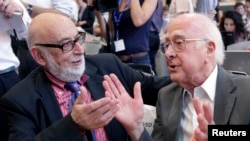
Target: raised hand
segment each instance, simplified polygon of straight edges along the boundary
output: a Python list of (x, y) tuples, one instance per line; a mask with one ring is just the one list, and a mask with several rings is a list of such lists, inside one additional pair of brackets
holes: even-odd
[(82, 129), (89, 129), (87, 130), (96, 129), (102, 127), (108, 124), (114, 117), (116, 113), (119, 109), (118, 105), (118, 101), (114, 99), (113, 100), (108, 97), (102, 98), (96, 101), (94, 101), (90, 103), (85, 103), (85, 99), (87, 98), (87, 91), (85, 87), (81, 86), (81, 92), (79, 96), (76, 100), (74, 104), (73, 111), (72, 109), (71, 115), (74, 122)]
[(140, 83), (136, 82), (134, 86), (134, 98), (131, 97), (127, 92), (116, 76), (114, 74), (110, 74), (110, 76), (106, 75), (104, 76), (104, 80), (103, 84), (104, 88), (106, 91), (106, 96), (111, 98), (112, 99), (118, 99), (119, 101), (119, 110), (116, 114), (115, 117), (125, 128), (132, 139), (133, 140), (137, 140), (141, 137), (140, 136), (144, 129), (143, 124), (143, 102), (141, 94), (141, 90)]
[(194, 107), (197, 114), (198, 126), (195, 130), (190, 140), (191, 141), (207, 141), (208, 139), (208, 125), (212, 125), (214, 124), (213, 117), (213, 111), (209, 103), (208, 102), (204, 102), (202, 105), (197, 97), (196, 96), (193, 100)]

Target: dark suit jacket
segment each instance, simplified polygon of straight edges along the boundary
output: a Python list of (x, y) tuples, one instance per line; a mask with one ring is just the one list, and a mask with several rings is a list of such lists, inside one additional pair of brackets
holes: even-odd
[[(43, 67), (38, 67), (26, 78), (11, 89), (0, 101), (1, 107), (6, 110), (8, 115), (10, 128), (10, 141), (27, 141), (31, 140), (46, 141), (79, 141), (83, 140), (78, 127), (73, 121), (70, 114), (64, 117), (61, 112), (52, 87), (50, 82), (44, 72)], [(99, 55), (95, 55), (86, 57), (86, 70), (85, 72), (89, 77), (87, 84), (94, 100), (104, 97), (104, 88), (102, 87), (103, 75), (106, 74), (115, 73), (131, 95), (133, 91), (133, 86), (136, 81), (141, 81), (143, 94), (147, 97), (156, 97), (158, 91), (161, 87), (166, 85), (170, 82), (168, 78), (155, 78), (143, 75), (143, 74), (133, 70), (131, 68), (124, 64), (117, 58), (114, 55), (103, 54)], [(117, 120), (114, 119), (104, 128), (110, 141), (127, 141), (128, 136), (125, 130)], [(145, 130), (141, 139), (149, 139), (149, 136)]]
[[(216, 85), (216, 89), (214, 109), (214, 120), (216, 124), (250, 124), (250, 114), (249, 110), (250, 104), (250, 86), (249, 88), (250, 81), (250, 77), (241, 75), (235, 75), (225, 71), (222, 67), (218, 67), (218, 73)], [(156, 105), (157, 115), (155, 122), (154, 127), (152, 134), (153, 141), (165, 141), (167, 140), (172, 141), (176, 141), (179, 133), (180, 127), (181, 116), (182, 106), (182, 98), (183, 88), (179, 87), (175, 82), (163, 88), (159, 91), (158, 100)]]

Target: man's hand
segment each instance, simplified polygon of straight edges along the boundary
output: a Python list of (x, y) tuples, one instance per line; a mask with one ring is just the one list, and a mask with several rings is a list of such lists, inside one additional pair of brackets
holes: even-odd
[(74, 104), (73, 111), (72, 109), (71, 115), (74, 122), (82, 129), (89, 129), (87, 130), (96, 129), (102, 127), (108, 124), (114, 117), (116, 113), (119, 109), (117, 100), (112, 100), (108, 97), (102, 98), (96, 101), (94, 101), (90, 103), (85, 103), (85, 99), (87, 98), (87, 91), (85, 87), (81, 87), (81, 93), (77, 99), (76, 100)]
[(208, 125), (212, 125), (214, 124), (213, 117), (213, 111), (209, 103), (208, 102), (204, 102), (202, 105), (197, 97), (196, 96), (193, 100), (193, 104), (196, 112), (197, 114), (198, 126), (195, 130), (190, 140), (191, 141), (207, 141), (208, 139)]
[(140, 84), (139, 82), (135, 83), (134, 88), (134, 99), (129, 95), (118, 79), (114, 74), (110, 74), (110, 76), (106, 75), (104, 76), (104, 80), (103, 84), (104, 88), (106, 91), (105, 95), (108, 97), (111, 97), (111, 99), (115, 99), (119, 100), (119, 110), (116, 114), (115, 118), (124, 126), (130, 136), (131, 140), (139, 140), (142, 133), (144, 129), (143, 124), (143, 115), (144, 117), (143, 108), (143, 102), (141, 94), (141, 89)]
[(18, 12), (23, 13), (23, 11), (22, 7), (15, 2), (16, 1), (10, 0), (0, 0), (0, 11), (2, 14), (3, 12), (5, 16), (8, 17), (12, 17), (12, 16), (14, 12)]

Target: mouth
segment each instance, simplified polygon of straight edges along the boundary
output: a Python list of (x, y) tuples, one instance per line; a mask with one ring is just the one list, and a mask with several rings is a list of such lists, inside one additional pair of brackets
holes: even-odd
[(81, 65), (82, 64), (82, 60), (80, 58), (79, 60), (73, 61), (71, 62), (75, 65)]
[(175, 64), (171, 63), (168, 63), (168, 69), (170, 72), (174, 72), (178, 70), (177, 69), (179, 66)]
[(176, 70), (176, 66), (174, 65), (168, 65), (169, 71), (175, 71)]

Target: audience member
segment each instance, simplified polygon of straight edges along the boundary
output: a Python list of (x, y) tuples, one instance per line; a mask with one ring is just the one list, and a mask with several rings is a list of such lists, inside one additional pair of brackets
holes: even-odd
[[(223, 32), (226, 31), (226, 32), (230, 32), (234, 33), (234, 42), (241, 42), (247, 40), (246, 32), (244, 26), (244, 25), (241, 14), (236, 11), (232, 10), (228, 11), (226, 11), (223, 15), (220, 26), (220, 30)], [(225, 42), (224, 43), (225, 45)]]
[(78, 16), (77, 26), (81, 27), (84, 30), (89, 33), (93, 35), (94, 34), (93, 31), (93, 26), (95, 19), (95, 15), (94, 10), (88, 7), (86, 1), (87, 0), (76, 0), (77, 3), (79, 7)]
[(59, 1), (53, 0), (45, 0), (41, 1), (35, 0), (22, 0), (23, 5), (25, 6), (29, 13), (32, 18), (33, 18), (38, 15), (45, 12), (50, 12), (55, 13), (68, 15), (66, 16), (71, 17), (72, 15), (72, 9), (73, 11), (72, 5), (72, 1), (68, 0), (63, 0)]
[[(42, 0), (44, 1), (36, 0), (22, 0), (23, 5), (24, 5), (32, 18), (33, 18), (38, 15), (45, 12), (49, 12), (61, 14), (65, 15), (72, 18), (73, 13), (72, 15), (73, 7), (72, 9), (73, 4), (71, 0), (62, 0), (58, 1), (54, 0)], [(25, 78), (30, 72), (38, 66), (38, 65), (32, 57), (28, 49), (26, 42), (26, 39), (25, 41), (21, 41), (22, 45), (18, 48), (17, 55), (20, 61), (20, 67), (18, 68), (19, 74), (21, 79)]]
[[(202, 126), (204, 124), (218, 124), (222, 125), (227, 124), (249, 124), (250, 118), (248, 111), (250, 97), (249, 93), (250, 89), (249, 86), (250, 80), (249, 76), (237, 75), (225, 70), (220, 66), (223, 64), (224, 56), (224, 49), (221, 34), (217, 27), (208, 17), (202, 14), (195, 13), (191, 14), (184, 14), (177, 17), (170, 23), (166, 35), (166, 45), (162, 49), (166, 56), (167, 64), (171, 79), (173, 83), (163, 88), (159, 92), (156, 108), (157, 114), (152, 135), (153, 140), (160, 141), (164, 141), (168, 140), (175, 141), (187, 141), (193, 135), (193, 140), (201, 141), (202, 140), (207, 140), (207, 126), (208, 125)], [(196, 109), (203, 109), (195, 104), (200, 103), (206, 107), (211, 106), (210, 112), (208, 114), (206, 110), (203, 112)], [(206, 137), (206, 138), (199, 139), (198, 137)], [(207, 120), (209, 116), (211, 120), (207, 121)], [(204, 132), (203, 135), (199, 133)]]
[(163, 21), (161, 32), (161, 34), (162, 32), (164, 35), (167, 30), (168, 25), (170, 21), (169, 11), (169, 7), (166, 5), (163, 6), (163, 11), (162, 15)]
[(214, 20), (216, 12), (215, 8), (217, 7), (218, 0), (198, 0), (196, 4), (195, 12), (200, 13), (207, 15), (210, 19)]
[(160, 45), (160, 33), (162, 28), (163, 22), (163, 11), (162, 0), (157, 0), (157, 5), (155, 10), (152, 16), (152, 21), (150, 26), (149, 39), (149, 53), (150, 61), (153, 72), (157, 75), (156, 73), (155, 64), (155, 60), (156, 54), (159, 49)]
[(215, 6), (216, 15), (215, 13), (214, 20), (216, 21), (218, 28), (221, 22), (221, 20), (223, 16), (223, 12), (220, 7), (220, 2), (218, 2), (216, 8)]
[[(149, 49), (149, 44), (148, 40), (149, 36), (149, 30), (151, 23), (151, 18), (155, 9), (157, 4), (157, 0), (151, 1), (153, 0), (141, 0), (135, 1), (131, 0), (120, 0), (119, 3), (119, 9), (110, 12), (109, 21), (109, 27), (114, 44), (113, 48), (110, 50), (113, 52), (125, 63), (138, 63), (151, 65), (149, 55), (148, 53)], [(101, 22), (100, 24), (102, 28), (106, 26), (102, 26), (105, 22)], [(105, 29), (101, 31), (106, 31)]]
[(243, 21), (245, 25), (246, 26), (244, 26), (247, 32), (250, 33), (250, 0), (245, 0), (245, 10), (246, 14), (244, 19), (243, 20)]
[(241, 2), (236, 2), (234, 5), (234, 10), (241, 14), (243, 18), (245, 15), (245, 5)]
[[(142, 130), (141, 123), (133, 124), (138, 121), (137, 117), (141, 117), (141, 112), (135, 112), (131, 115), (125, 116), (123, 109), (130, 110), (134, 108), (132, 104), (126, 104), (126, 102), (131, 103), (125, 99), (120, 99), (121, 102), (125, 102), (125, 106), (115, 100), (105, 97), (102, 83), (104, 79), (103, 76), (112, 73), (116, 74), (121, 81), (127, 91), (131, 94), (133, 93), (133, 87), (136, 82), (141, 83), (143, 101), (147, 104), (154, 103), (159, 89), (171, 82), (167, 76), (162, 78), (143, 75), (144, 74), (134, 70), (123, 63), (114, 55), (105, 53), (83, 57), (84, 49), (81, 45), (85, 40), (86, 33), (78, 33), (74, 23), (68, 17), (48, 12), (37, 16), (33, 19), (29, 27), (28, 34), (28, 45), (34, 59), (40, 66), (33, 71), (23, 80), (12, 89), (1, 99), (0, 104), (8, 114), (8, 122), (10, 130), (9, 140), (16, 141), (32, 140), (55, 141), (55, 140), (66, 141), (70, 140), (79, 141), (89, 137), (90, 129), (97, 139), (101, 141), (109, 140), (114, 141), (141, 140), (147, 140), (148, 136), (146, 130)], [(78, 99), (79, 89), (71, 94), (68, 81), (81, 86), (81, 92)], [(135, 90), (140, 86), (138, 83)], [(134, 95), (136, 100), (138, 96)], [(74, 105), (74, 98), (76, 100)]]
[[(30, 18), (28, 14), (23, 6), (19, 0), (0, 0), (0, 21), (1, 25), (0, 30), (0, 43), (1, 47), (0, 56), (0, 97), (1, 97), (11, 88), (17, 83), (21, 80), (20, 79), (16, 71), (16, 70), (19, 66), (20, 63), (18, 59), (14, 53), (12, 49), (11, 44), (10, 32), (12, 32), (14, 28), (15, 28), (15, 32), (17, 33), (20, 38), (25, 38), (26, 36), (26, 30), (24, 29), (16, 29), (17, 28), (12, 26), (8, 20), (14, 16), (14, 12), (16, 12), (21, 13), (24, 26), (25, 27), (27, 27), (30, 21)], [(3, 141), (7, 141), (8, 139), (7, 121), (6, 116), (0, 108), (0, 140)], [(22, 25), (21, 23), (17, 23), (15, 24)], [(9, 27), (11, 28), (6, 28)]]
[(196, 5), (196, 0), (171, 0), (171, 2), (169, 8), (170, 19), (172, 19), (181, 14), (186, 13), (193, 13)]

